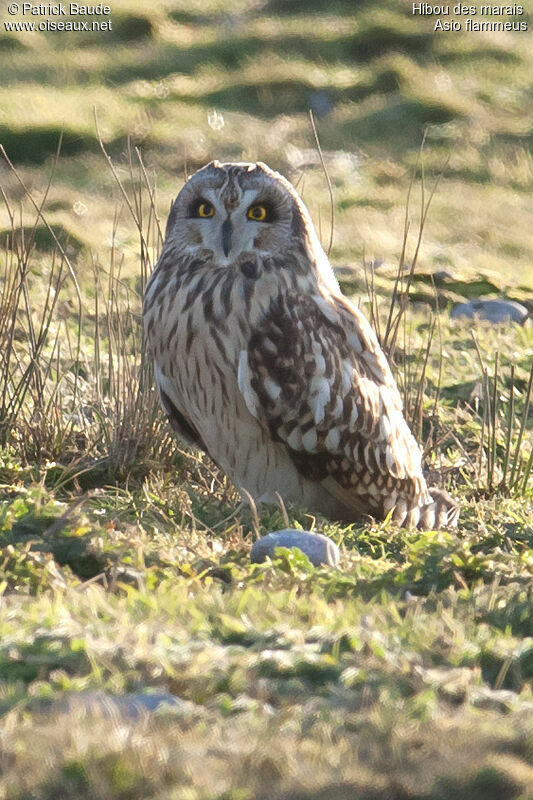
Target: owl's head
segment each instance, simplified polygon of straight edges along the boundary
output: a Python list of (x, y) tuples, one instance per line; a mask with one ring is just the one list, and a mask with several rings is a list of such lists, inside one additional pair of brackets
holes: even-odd
[(192, 175), (183, 187), (173, 204), (167, 224), (166, 241), (181, 254), (191, 254), (209, 251), (213, 265), (228, 266), (239, 262), (242, 256), (283, 256), (290, 248), (313, 257), (321, 250), (307, 210), (292, 185), (285, 178), (262, 163), (223, 163), (213, 161)]

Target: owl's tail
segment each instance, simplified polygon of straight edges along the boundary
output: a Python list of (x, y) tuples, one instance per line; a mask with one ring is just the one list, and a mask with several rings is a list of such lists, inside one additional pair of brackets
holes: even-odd
[[(391, 509), (393, 521), (401, 527), (428, 530), (456, 527), (460, 511), (459, 505), (446, 491), (436, 488), (429, 488), (429, 499), (427, 503), (427, 493), (424, 499), (420, 498), (418, 502), (401, 497)], [(385, 509), (373, 507), (368, 503), (368, 497), (359, 495), (351, 489), (344, 488), (331, 476), (321, 482), (323, 487), (338, 503), (336, 516), (343, 521), (351, 522), (367, 517), (383, 518), (386, 514), (386, 503), (382, 503)]]

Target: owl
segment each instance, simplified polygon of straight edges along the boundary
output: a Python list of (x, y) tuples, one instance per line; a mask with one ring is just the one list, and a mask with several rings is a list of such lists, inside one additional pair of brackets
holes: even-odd
[(337, 520), (352, 521), (370, 516), (381, 520), (390, 514), (399, 525), (429, 528), (456, 525), (459, 507), (444, 491), (427, 487), (423, 474), (421, 452), (403, 416), (401, 398), (385, 356), (366, 318), (342, 293), (301, 198), (288, 180), (262, 163), (221, 163), (215, 160), (190, 177), (171, 206), (162, 253), (146, 287), (143, 308), (144, 323), (161, 404), (177, 436), (208, 454), (246, 498), (250, 495), (256, 503), (277, 502), (277, 497)]

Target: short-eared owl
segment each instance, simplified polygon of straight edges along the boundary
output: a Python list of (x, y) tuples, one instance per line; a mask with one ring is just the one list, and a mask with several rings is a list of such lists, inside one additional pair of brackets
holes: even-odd
[(161, 403), (178, 436), (204, 450), (238, 487), (257, 501), (276, 502), (276, 495), (336, 519), (354, 520), (366, 515), (382, 518), (390, 512), (398, 523), (429, 528), (455, 524), (460, 509), (445, 492), (427, 487), (421, 468), (421, 452), (403, 417), (401, 399), (385, 356), (367, 320), (342, 294), (301, 198), (286, 179), (263, 164), (213, 162), (196, 172), (183, 186), (170, 211), (162, 254), (145, 290), (144, 317)]

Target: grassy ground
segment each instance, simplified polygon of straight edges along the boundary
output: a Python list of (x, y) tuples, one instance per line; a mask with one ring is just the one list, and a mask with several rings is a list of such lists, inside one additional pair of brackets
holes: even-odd
[[(0, 29), (0, 139), (12, 164), (0, 162), (0, 232), (0, 798), (247, 798), (402, 800), (523, 800), (533, 797), (533, 525), (531, 374), (533, 327), (451, 322), (450, 306), (471, 297), (518, 299), (533, 310), (532, 158), (533, 102), (531, 34), (433, 34), (431, 20), (412, 17), (402, 1), (317, 3), (172, 1), (148, 9), (133, 0), (117, 0), (112, 7), (113, 32), (97, 34), (9, 34)], [(155, 262), (169, 202), (181, 185), (184, 173), (212, 158), (262, 159), (297, 182), (326, 245), (330, 234), (330, 201), (306, 112), (312, 106), (334, 193), (333, 261), (344, 289), (364, 308), (389, 346), (409, 419), (423, 447), (431, 481), (447, 487), (463, 504), (456, 532), (401, 532), (389, 523), (343, 526), (288, 508), (289, 525), (323, 530), (342, 547), (339, 570), (315, 569), (299, 553), (283, 550), (272, 564), (249, 565), (253, 536), (287, 525), (283, 509), (263, 509), (257, 525), (241, 507), (232, 487), (207, 461), (175, 444), (158, 409), (140, 338), (140, 297), (146, 275)], [(144, 693), (166, 693), (182, 701), (151, 714), (102, 703), (102, 697), (136, 697)], [(385, 333), (405, 237), (404, 263), (417, 269), (402, 274), (392, 336)], [(420, 224), (434, 185), (442, 172), (417, 251)]]

